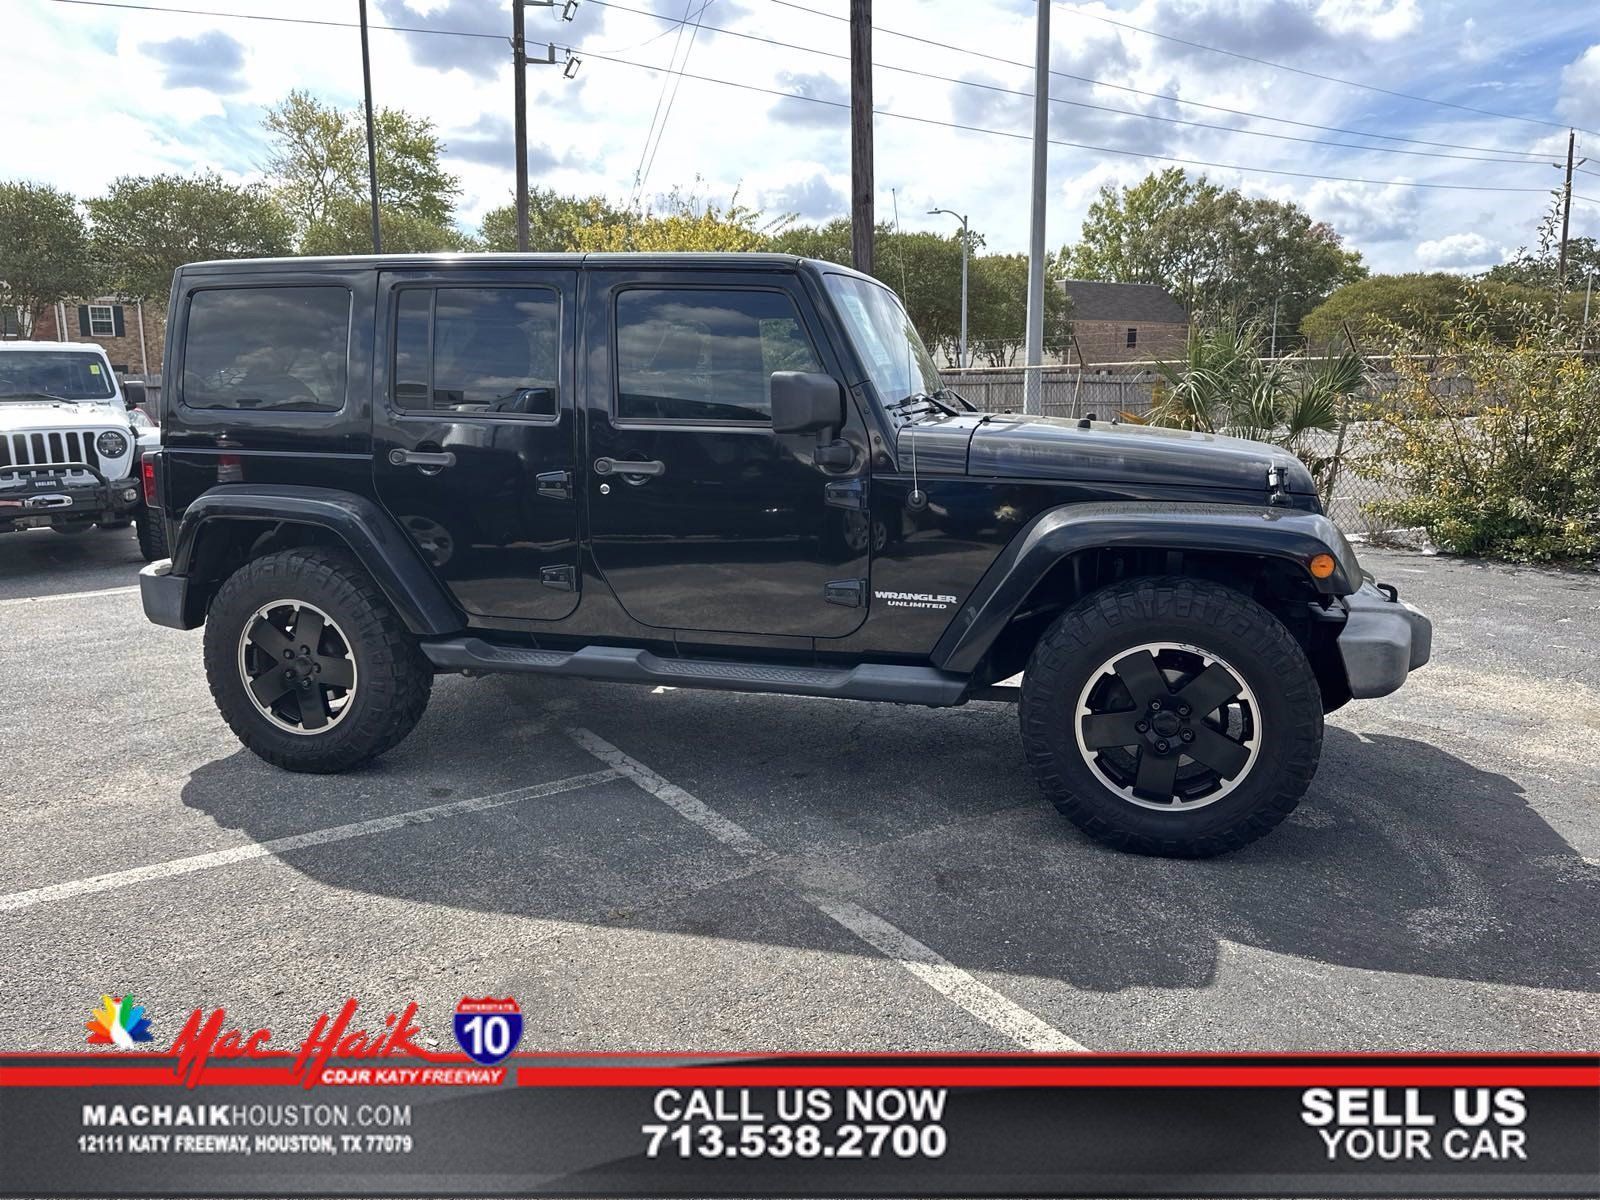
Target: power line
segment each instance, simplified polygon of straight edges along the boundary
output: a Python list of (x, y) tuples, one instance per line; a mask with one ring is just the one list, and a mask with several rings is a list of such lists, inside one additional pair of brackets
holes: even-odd
[[(1287, 125), (1355, 136), (1451, 149), (1469, 150), (1492, 154), (1511, 154), (1539, 156), (1540, 152), (1503, 147), (1456, 144), (1294, 120), (1187, 99), (1169, 93), (1158, 93), (1051, 68), (1050, 75), (1144, 97), (1169, 101), (1181, 105)], [(946, 43), (918, 35), (877, 26), (876, 32), (948, 51), (955, 51), (964, 55), (1031, 71), (1032, 64), (995, 55), (967, 47), (953, 47)], [(771, 3), (835, 21), (847, 21), (845, 17), (790, 0), (770, 0)]]
[[(1543, 166), (1548, 164), (1539, 160), (1455, 154), (1381, 146), (1367, 146), (1182, 119), (1059, 97), (1050, 96), (1052, 103), (1158, 122), (1297, 143), (1319, 145), (1361, 152), (1374, 152), (1506, 165)], [(965, 87), (1031, 99), (1032, 92), (879, 62), (874, 63), (875, 68)], [(847, 62), (850, 55), (705, 23), (703, 28), (709, 32)], [(594, 5), (677, 24), (679, 18), (606, 0), (590, 0)]]
[[(645, 162), (650, 150), (671, 77), (667, 76), (662, 79), (656, 103), (636, 167), (630, 199), (630, 207), (637, 198), (642, 186)], [(683, 34), (695, 0), (686, 0), (683, 16), (675, 22), (675, 37), (669, 63), (675, 63), (682, 41)]]
[[(147, 4), (126, 3), (119, 0), (51, 0), (56, 3), (105, 8), (201, 16), (214, 18), (241, 19), (278, 23), (356, 29), (360, 28), (359, 23), (309, 18), (294, 18), (251, 13), (225, 12)], [(375, 24), (368, 26), (369, 30), (440, 36), (450, 36), (486, 39), (504, 42), (510, 41), (505, 35), (471, 31)]]
[[(1052, 69), (1051, 74), (1061, 78), (1153, 99), (1165, 100), (1179, 105), (1295, 127), (1373, 139), (1498, 155), (1514, 154), (1531, 156), (1529, 162), (1547, 158), (1538, 152), (1503, 147), (1450, 143), (1300, 121), (1186, 99), (1171, 94), (1157, 93)], [(359, 29), (358, 23), (322, 19), (281, 17), (260, 14), (205, 10), (162, 5), (128, 3), (121, 0), (50, 0), (55, 3), (138, 11), (147, 11), (229, 19), (239, 19), (340, 28)], [(370, 25), (371, 30), (435, 36), (464, 37), (504, 41), (503, 35), (473, 31), (407, 26)], [(630, 48), (591, 52), (596, 55), (630, 53), (675, 32), (677, 19), (600, 0), (590, 0), (595, 4), (675, 22), (674, 26)], [(1165, 121), (1177, 120), (1052, 96), (1052, 102)], [(945, 43), (879, 26), (876, 32), (947, 50), (954, 49)], [(960, 53), (1005, 65), (1032, 70), (1030, 64), (963, 47)], [(832, 20), (847, 22), (848, 18), (787, 0), (770, 0), (773, 3)], [(772, 40), (707, 25), (707, 29), (731, 35), (768, 41)], [(1260, 136), (1279, 136), (1257, 131), (1218, 126), (1222, 130)], [(950, 80), (963, 85), (1009, 91), (974, 81)], [(893, 70), (916, 74), (908, 68), (888, 67)], [(791, 48), (814, 49), (773, 42)], [(1485, 159), (1480, 161), (1522, 161), (1516, 160)], [(834, 57), (847, 57), (816, 50)]]
[[(1170, 162), (1181, 165), (1375, 186), (1397, 186), (1429, 189), (1513, 194), (1544, 193), (1555, 189), (1524, 187), (1510, 187), (1395, 180), (1378, 180), (1187, 159), (1167, 155), (1099, 146), (1058, 139), (1049, 139), (1050, 144), (1100, 153)], [(127, 3), (120, 0), (51, 0), (56, 3), (206, 16), (215, 19), (248, 19), (284, 23), (359, 29), (358, 23), (308, 18), (275, 17), (256, 14), (189, 9), (160, 5)], [(879, 109), (876, 115), (962, 131), (1031, 141), (1031, 135)], [(701, 81), (784, 98), (848, 109), (848, 102), (835, 101), (688, 72), (678, 72), (683, 76)], [(456, 36), (504, 40), (500, 35), (466, 31), (397, 26), (370, 26), (376, 30), (443, 36)], [(563, 46), (570, 52), (603, 61), (658, 73), (662, 68), (574, 46)], [(847, 19), (786, 0), (770, 0), (775, 3), (837, 20)], [(885, 29), (876, 31), (938, 46), (942, 44), (926, 39)], [(973, 51), (965, 52), (1014, 65), (1026, 65)], [(1587, 203), (1600, 204), (1600, 199), (1576, 194), (1574, 198)], [(1076, 79), (1084, 78), (1053, 70), (1055, 75)], [(1141, 92), (1158, 98), (1178, 100), (1174, 97)], [(1359, 136), (1385, 136), (1358, 132)], [(1240, 112), (1236, 115), (1252, 116), (1257, 115)], [(1120, 85), (1100, 84), (1111, 88)]]
[[(695, 24), (676, 75), (672, 81), (672, 87), (654, 144), (638, 184), (641, 194), (649, 179), (656, 156), (663, 141), (667, 127), (683, 77), (683, 72), (686, 68), (699, 32), (703, 13), (713, 0), (705, 0), (693, 18)], [(687, 20), (688, 10), (686, 6), (685, 13)]]
[[(1189, 159), (1155, 153), (1100, 146), (1061, 139), (1047, 139), (1051, 145), (1129, 157), (1159, 160), (1190, 166), (1376, 186), (1395, 186), (1442, 190), (1520, 194), (1547, 194), (1556, 189), (1536, 187), (1505, 187), (1420, 181), (1380, 180)], [(699, 81), (789, 99), (847, 109), (849, 102), (816, 97), (684, 71), (678, 74)], [(874, 115), (956, 130), (1031, 141), (1032, 134), (984, 127), (880, 109)], [(586, 51), (580, 47), (571, 47), (573, 52), (589, 58), (655, 72), (664, 68)]]
[[(1326, 74), (1187, 39), (1134, 25), (1057, 0), (1051, 0), (1053, 6), (1069, 9), (1075, 13), (1113, 26), (1208, 52), (1227, 56), (1303, 76), (1413, 102), (1439, 106), (1504, 120), (1512, 120), (1558, 128), (1569, 128), (1568, 125), (1543, 119), (1498, 112), (1435, 98), (1415, 95)], [(1583, 130), (1589, 134), (1597, 131)]]

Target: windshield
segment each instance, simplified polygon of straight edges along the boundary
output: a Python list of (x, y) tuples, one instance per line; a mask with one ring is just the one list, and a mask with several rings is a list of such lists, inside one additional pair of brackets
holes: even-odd
[(109, 370), (97, 355), (82, 352), (17, 350), (0, 352), (0, 401), (31, 395), (44, 395), (76, 400), (110, 400), (115, 393)]
[(898, 299), (885, 287), (857, 277), (831, 273), (825, 276), (827, 287), (878, 392), (881, 404), (893, 405), (912, 395), (938, 392), (942, 385), (936, 366)]

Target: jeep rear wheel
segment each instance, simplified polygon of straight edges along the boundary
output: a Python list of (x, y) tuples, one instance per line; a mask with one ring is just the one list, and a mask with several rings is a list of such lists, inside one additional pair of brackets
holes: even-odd
[(1024, 676), (1020, 714), (1025, 749), (1041, 786), (1057, 807), (1086, 833), (1118, 848), (1151, 854), (1199, 858), (1238, 848), (1269, 832), (1295, 808), (1314, 774), (1322, 737), (1322, 707), (1315, 675), (1301, 648), (1284, 625), (1252, 599), (1221, 585), (1175, 577), (1130, 580), (1101, 590), (1065, 610), (1038, 642)]
[(221, 714), (242, 742), (265, 761), (289, 770), (324, 773), (340, 771), (380, 755), (403, 739), (419, 720), (431, 694), (431, 669), (411, 636), (365, 571), (346, 552), (323, 549), (294, 549), (250, 561), (219, 588), (206, 619), (204, 653), (208, 681)]

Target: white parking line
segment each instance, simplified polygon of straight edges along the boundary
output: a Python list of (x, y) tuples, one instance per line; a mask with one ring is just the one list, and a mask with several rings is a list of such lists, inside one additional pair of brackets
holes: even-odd
[[(802, 890), (795, 892), (812, 906), (987, 1025), (1024, 1048), (1032, 1051), (1081, 1052), (1085, 1047), (881, 917), (847, 900)], [(750, 832), (587, 729), (574, 727), (567, 733), (579, 745), (723, 843), (752, 856), (775, 857), (775, 853)]]
[(0, 896), (0, 911), (13, 911), (76, 896), (114, 890), (153, 880), (169, 878), (307, 848), (385, 832), (597, 785), (621, 777), (618, 770), (607, 769), (500, 793), (483, 796), (201, 854), (7, 894)]
[(866, 909), (839, 898), (805, 893), (805, 897), (817, 908), (983, 1022), (1029, 1050), (1043, 1052), (1084, 1052), (1087, 1048), (947, 960), (921, 942)]
[(54, 601), (72, 600), (93, 597), (127, 594), (138, 592), (139, 586), (130, 586), (38, 596), (11, 598), (0, 600), (0, 607), (5, 607), (36, 604)]
[(671, 783), (592, 732), (581, 728), (568, 729), (569, 736), (593, 756), (604, 762), (720, 841), (734, 849), (753, 858), (773, 857), (774, 853), (764, 843), (734, 822), (722, 816), (682, 789)]

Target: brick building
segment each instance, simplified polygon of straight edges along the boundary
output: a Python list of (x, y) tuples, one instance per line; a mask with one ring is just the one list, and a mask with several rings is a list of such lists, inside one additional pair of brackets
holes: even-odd
[(1070, 301), (1074, 341), (1069, 350), (1069, 361), (1076, 362), (1079, 352), (1087, 364), (1175, 359), (1182, 356), (1190, 323), (1188, 311), (1160, 285), (1077, 280), (1059, 281)]
[[(139, 376), (159, 376), (162, 366), (165, 326), (165, 307), (104, 297), (90, 300), (60, 302), (47, 308), (40, 316), (29, 336), (34, 340), (51, 341), (90, 342), (103, 347), (112, 366), (117, 372)], [(21, 335), (15, 314), (7, 312), (3, 326), (3, 336), (10, 339)]]

